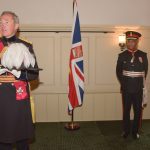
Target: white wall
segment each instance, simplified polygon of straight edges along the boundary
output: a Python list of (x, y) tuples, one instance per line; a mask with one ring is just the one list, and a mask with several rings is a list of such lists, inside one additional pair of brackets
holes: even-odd
[[(111, 24), (116, 25), (140, 25), (149, 26), (150, 24), (150, 10), (149, 8), (150, 4), (150, 0), (78, 0), (78, 3), (80, 12), (81, 24), (97, 24), (101, 25), (102, 24), (107, 25)], [(72, 22), (72, 1), (74, 0), (42, 0), (44, 1), (38, 0), (1, 0), (0, 3), (0, 12), (4, 11), (5, 10), (12, 10), (16, 12), (19, 16), (22, 24), (71, 24)]]

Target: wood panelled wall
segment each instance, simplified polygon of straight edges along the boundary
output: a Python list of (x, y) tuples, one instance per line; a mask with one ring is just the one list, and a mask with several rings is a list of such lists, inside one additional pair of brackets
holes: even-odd
[[(150, 27), (111, 27), (103, 27), (99, 26), (95, 27), (87, 26), (82, 28), (82, 30), (86, 30), (90, 32), (82, 33), (82, 39), (84, 55), (85, 64), (85, 94), (84, 103), (82, 107), (75, 109), (75, 120), (85, 121), (106, 120), (122, 120), (122, 101), (120, 93), (120, 87), (116, 77), (115, 71), (116, 63), (118, 55), (121, 51), (118, 45), (118, 35), (122, 34), (125, 31), (130, 29), (139, 31), (144, 35), (140, 42), (140, 49), (147, 52), (150, 60)], [(34, 49), (37, 57), (39, 67), (44, 69), (40, 74), (40, 83), (38, 87), (32, 91), (32, 95), (34, 96), (36, 112), (36, 122), (55, 122), (66, 121), (71, 120), (67, 113), (67, 106), (68, 102), (67, 93), (67, 89), (69, 66), (68, 68), (69, 57), (71, 45), (71, 33), (67, 32), (69, 27), (61, 26), (57, 27), (57, 26), (50, 27), (25, 26), (20, 29), (27, 32), (21, 32), (20, 35), (24, 37), (33, 42)], [(150, 105), (144, 110), (144, 119), (150, 119)], [(90, 30), (95, 31), (103, 31), (107, 30), (111, 31), (115, 31), (115, 33), (107, 33), (107, 34), (95, 32), (91, 33)], [(65, 30), (66, 32), (47, 32), (51, 30)], [(147, 82), (149, 86), (150, 74), (148, 74), (148, 78)], [(150, 98), (150, 89), (148, 85), (149, 92), (148, 93)], [(29, 32), (34, 30), (36, 32)]]

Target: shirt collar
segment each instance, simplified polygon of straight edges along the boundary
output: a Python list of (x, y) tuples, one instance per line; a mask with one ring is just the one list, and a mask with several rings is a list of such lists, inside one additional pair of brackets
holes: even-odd
[(132, 53), (132, 54), (137, 52), (138, 50), (133, 51), (128, 49), (128, 52)]

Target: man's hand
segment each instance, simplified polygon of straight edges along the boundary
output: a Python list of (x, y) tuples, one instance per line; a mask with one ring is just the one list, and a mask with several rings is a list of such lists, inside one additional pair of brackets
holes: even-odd
[(8, 72), (8, 69), (4, 68), (2, 69), (0, 69), (0, 75), (4, 74), (4, 73)]
[(143, 110), (146, 106), (147, 108), (147, 104), (143, 104), (142, 106)]

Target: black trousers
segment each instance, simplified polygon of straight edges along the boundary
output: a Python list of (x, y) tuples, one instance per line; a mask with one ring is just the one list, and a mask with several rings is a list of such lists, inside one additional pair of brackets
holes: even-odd
[(122, 92), (123, 104), (123, 129), (125, 133), (130, 133), (131, 129), (131, 125), (130, 116), (131, 106), (133, 105), (134, 118), (132, 126), (132, 134), (134, 134), (138, 133), (140, 122), (142, 110), (142, 103), (143, 95), (143, 91), (141, 90), (140, 92), (136, 93), (134, 93)]
[[(29, 147), (28, 140), (21, 140), (23, 141), (19, 141), (15, 143), (16, 145), (16, 149), (19, 150), (29, 150)], [(0, 143), (0, 150), (13, 150), (13, 144)]]

